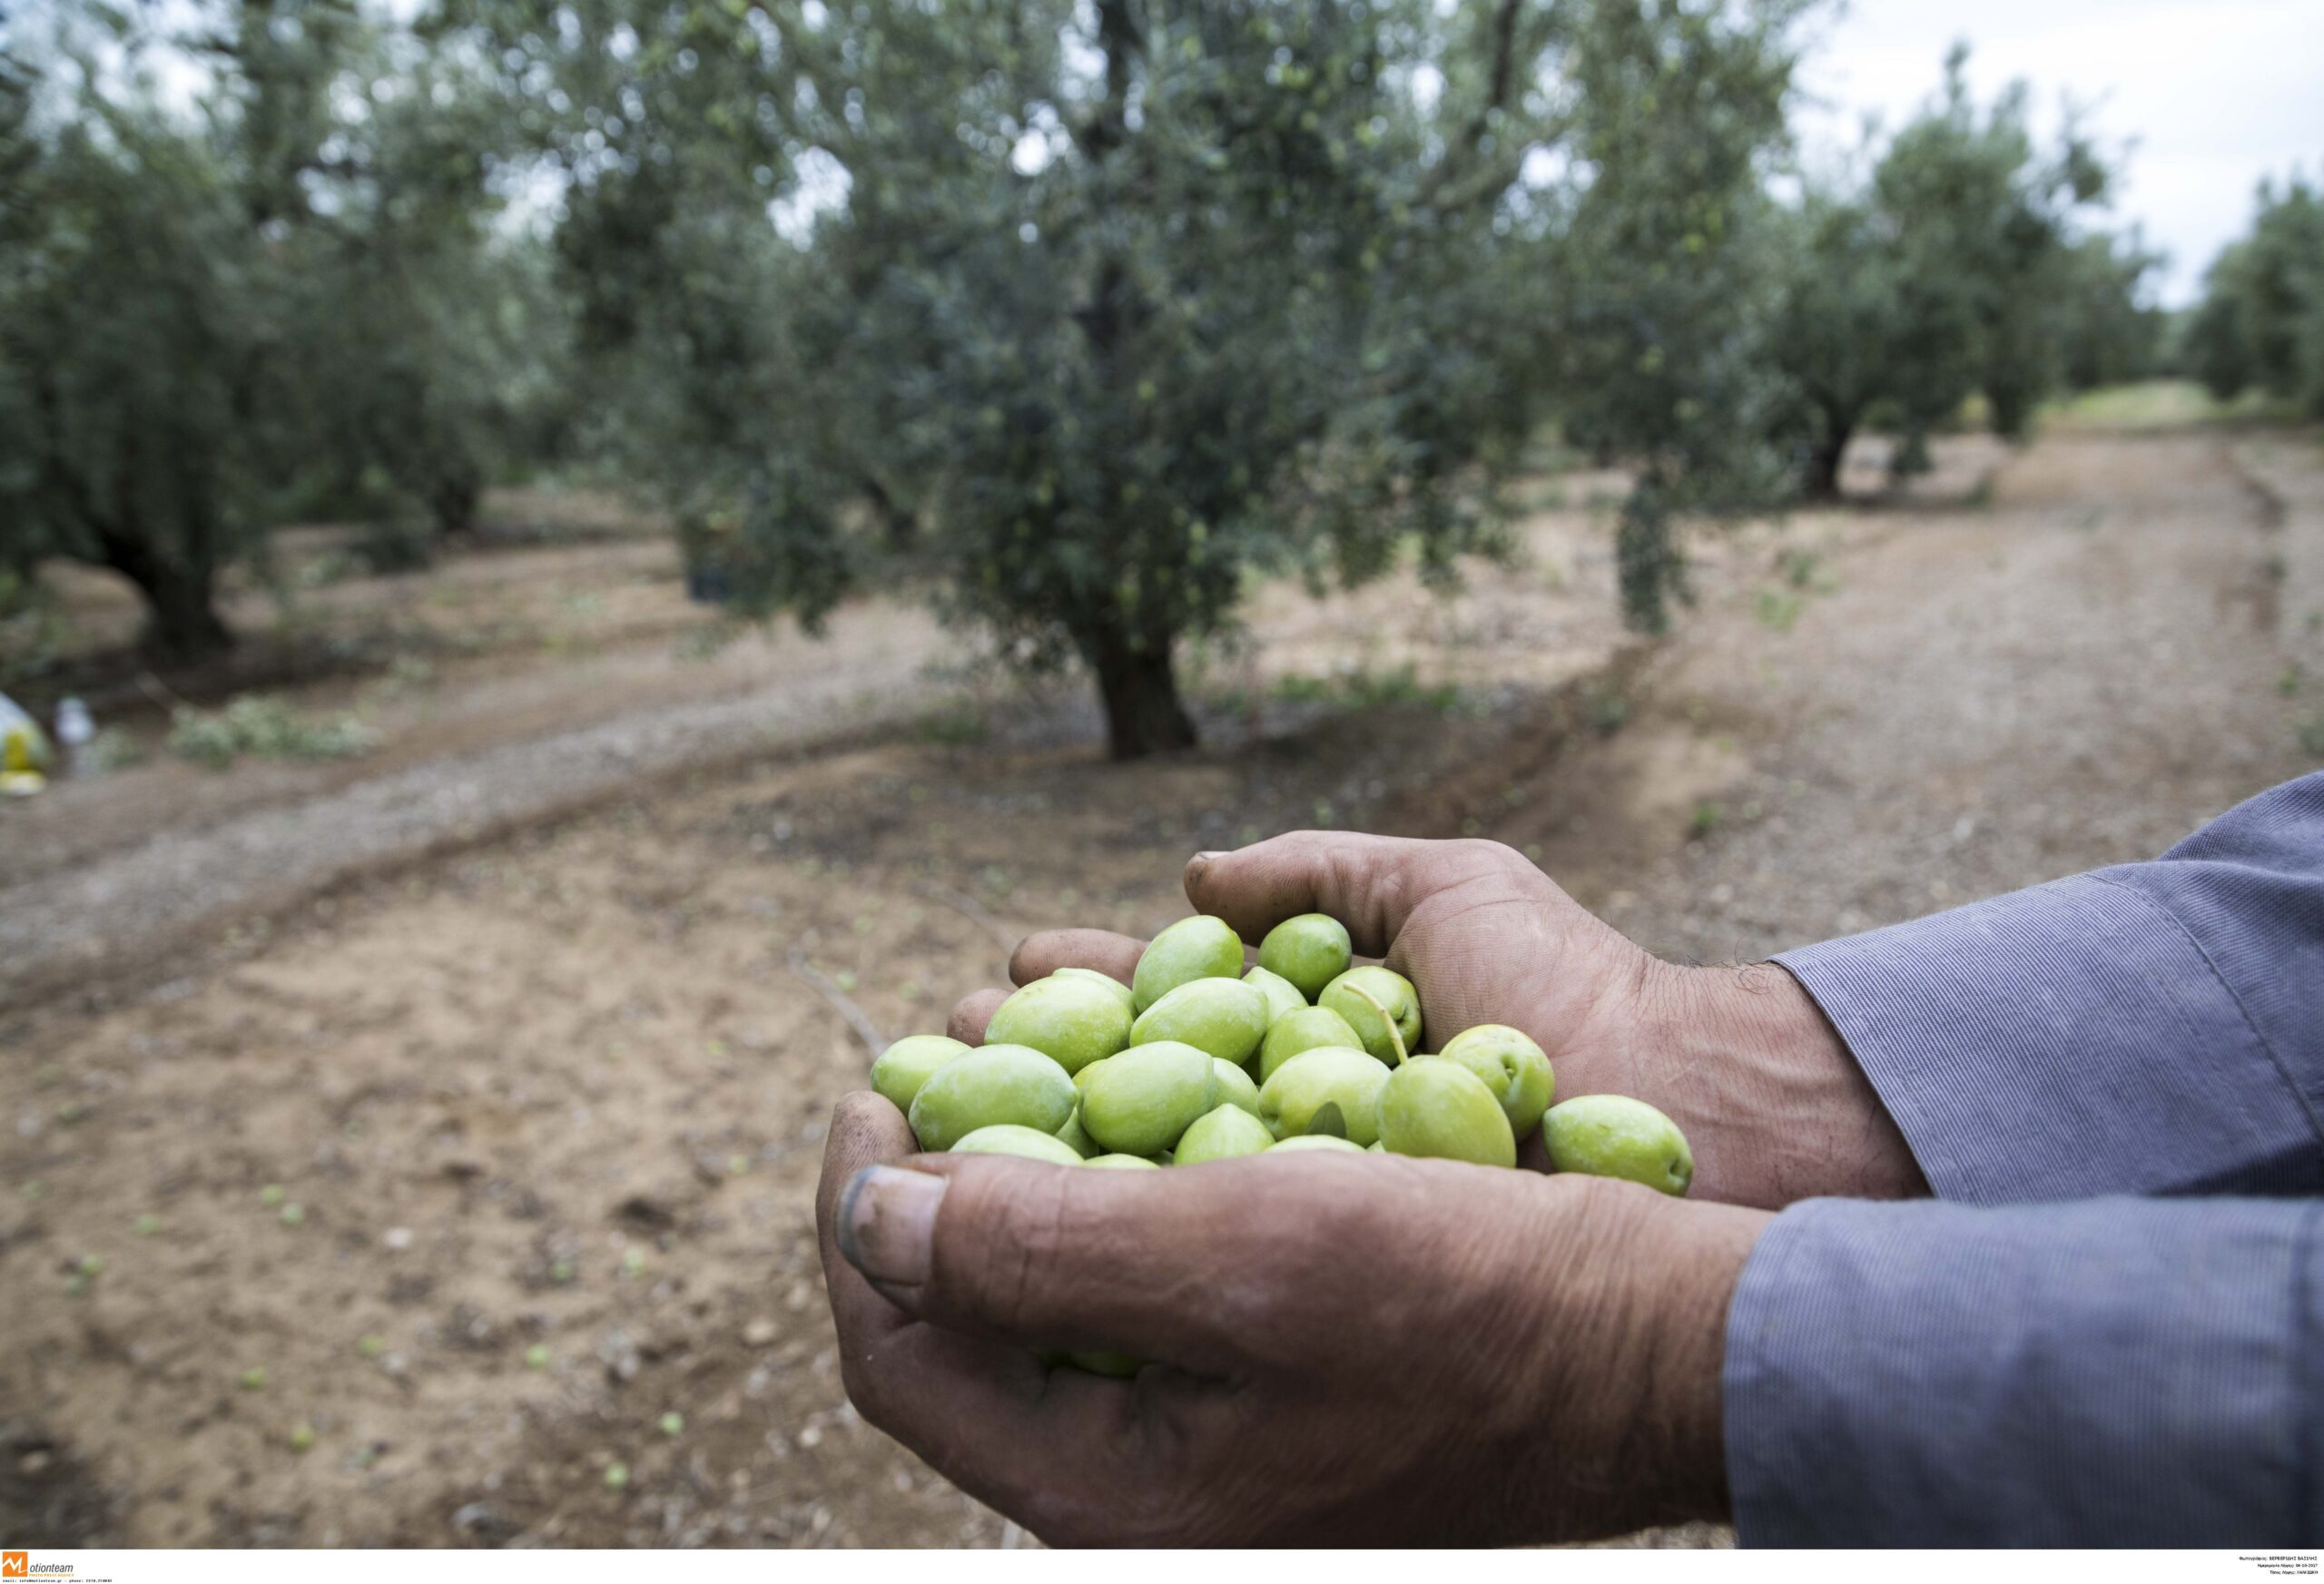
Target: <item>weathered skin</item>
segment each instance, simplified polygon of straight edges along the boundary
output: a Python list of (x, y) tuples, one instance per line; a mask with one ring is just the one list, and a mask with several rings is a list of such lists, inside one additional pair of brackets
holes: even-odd
[(1259, 1111), (1258, 1087), (1245, 1067), (1214, 1058), (1214, 1066), (1218, 1083), (1216, 1097), (1219, 1103), (1235, 1106), (1256, 1117)]
[(1081, 1165), (1081, 1156), (1057, 1136), (1018, 1125), (1001, 1124), (977, 1128), (956, 1142), (950, 1152), (1002, 1154), (1068, 1166)]
[(1260, 989), (1267, 999), (1269, 1024), (1309, 1005), (1307, 998), (1291, 982), (1262, 967), (1253, 967), (1244, 974), (1242, 981)]
[(1255, 1116), (1233, 1105), (1220, 1105), (1187, 1127), (1175, 1153), (1174, 1166), (1185, 1166), (1207, 1161), (1256, 1154), (1271, 1147), (1275, 1141), (1269, 1128)]
[(1554, 1076), (1550, 1059), (1539, 1045), (1521, 1031), (1504, 1025), (1485, 1024), (1461, 1032), (1438, 1053), (1443, 1058), (1459, 1063), (1486, 1083), (1500, 1101), (1516, 1139), (1521, 1142), (1535, 1129), (1554, 1097)]
[(1414, 987), (1404, 977), (1383, 967), (1367, 966), (1352, 969), (1335, 978), (1320, 994), (1317, 1004), (1338, 1012), (1356, 1032), (1364, 1048), (1383, 1063), (1393, 1064), (1397, 1059), (1395, 1046), (1378, 1011), (1363, 998), (1367, 995), (1394, 1020), (1406, 1054), (1418, 1053), (1423, 1019)]
[(1128, 1035), (1131, 1047), (1167, 1040), (1189, 1044), (1222, 1060), (1239, 1065), (1248, 1060), (1267, 1031), (1267, 1002), (1262, 990), (1236, 979), (1206, 979), (1185, 983), (1163, 996), (1138, 1016)]
[(1287, 1015), (1270, 1026), (1260, 1049), (1257, 1076), (1262, 1084), (1289, 1058), (1305, 1050), (1322, 1048), (1362, 1048), (1362, 1042), (1354, 1028), (1338, 1012), (1327, 1008), (1311, 1006)]
[(922, 1149), (940, 1153), (980, 1127), (1012, 1123), (1054, 1136), (1074, 1114), (1074, 1082), (1055, 1060), (1030, 1048), (1010, 1045), (989, 1045), (964, 1053), (939, 1068), (921, 1088), (908, 1111), (911, 1127)]
[(1371, 1147), (1355, 1144), (1347, 1139), (1326, 1135), (1286, 1136), (1271, 1146), (1269, 1152), (1294, 1150), (1334, 1150), (1356, 1153), (1371, 1153)]
[(870, 1077), (872, 1087), (901, 1110), (908, 1112), (921, 1086), (940, 1067), (972, 1048), (960, 1041), (942, 1035), (912, 1035), (893, 1041), (872, 1064)]
[(1174, 1147), (1189, 1125), (1216, 1104), (1217, 1081), (1212, 1057), (1190, 1045), (1166, 1041), (1136, 1046), (1091, 1067), (1082, 1092), (1081, 1121), (1092, 1137), (1110, 1152), (1150, 1156)]
[(1136, 1008), (1134, 993), (1129, 986), (1106, 973), (1091, 969), (1069, 966), (1055, 969), (1049, 978), (1070, 979), (1098, 987), (1118, 999), (1125, 1008), (1134, 1016)]
[(1278, 1139), (1312, 1133), (1325, 1105), (1336, 1105), (1347, 1138), (1360, 1148), (1378, 1138), (1377, 1097), (1391, 1070), (1360, 1049), (1323, 1048), (1300, 1053), (1285, 1061), (1260, 1088), (1261, 1117)]
[(986, 1043), (1025, 1045), (1049, 1056), (1071, 1074), (1128, 1046), (1131, 1018), (1120, 997), (1088, 981), (1052, 975), (1016, 989), (995, 1011), (987, 1028)]
[(1175, 922), (1156, 935), (1139, 956), (1132, 979), (1136, 1008), (1141, 1013), (1178, 986), (1205, 978), (1239, 979), (1245, 969), (1241, 940), (1224, 920), (1210, 915), (1198, 915)]
[(1102, 1169), (1160, 1169), (1157, 1163), (1142, 1156), (1119, 1154), (1104, 1154), (1090, 1157), (1083, 1162), (1083, 1166)]
[(1439, 1058), (1416, 1058), (1393, 1072), (1380, 1092), (1377, 1105), (1378, 1141), (1390, 1152), (1409, 1156), (1453, 1159), (1511, 1168), (1516, 1164), (1516, 1140), (1501, 1102), (1485, 1082), (1462, 1064)]
[(1551, 1164), (1555, 1170), (1627, 1179), (1674, 1196), (1684, 1196), (1691, 1182), (1694, 1164), (1690, 1148), (1679, 1127), (1657, 1108), (1640, 1100), (1616, 1095), (1594, 1095), (1576, 1097), (1549, 1108), (1541, 1126)]
[(1308, 1001), (1314, 1001), (1332, 980), (1349, 969), (1352, 959), (1350, 932), (1338, 920), (1321, 913), (1306, 913), (1285, 920), (1267, 931), (1259, 947), (1259, 965), (1290, 981)]

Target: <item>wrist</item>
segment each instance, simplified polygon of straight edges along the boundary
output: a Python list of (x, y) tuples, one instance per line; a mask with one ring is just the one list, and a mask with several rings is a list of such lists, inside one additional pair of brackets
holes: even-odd
[(1596, 1178), (1552, 1176), (1544, 1201), (1556, 1206), (1551, 1224), (1531, 1245), (1558, 1252), (1528, 1313), (1554, 1317), (1537, 1359), (1542, 1388), (1530, 1396), (1524, 1422), (1533, 1427), (1533, 1457), (1522, 1463), (1519, 1485), (1534, 1510), (1525, 1539), (1554, 1542), (1599, 1539), (1660, 1525), (1723, 1519), (1730, 1507), (1726, 1465), (1723, 1384), (1728, 1317), (1744, 1265), (1772, 1215), (1767, 1212), (1666, 1198), (1633, 1185)]
[(1647, 1229), (1667, 1254), (1652, 1295), (1655, 1352), (1649, 1367), (1649, 1402), (1640, 1421), (1658, 1442), (1640, 1449), (1640, 1466), (1665, 1471), (1667, 1521), (1726, 1519), (1730, 1510), (1724, 1435), (1724, 1367), (1728, 1314), (1743, 1268), (1773, 1215), (1768, 1212), (1725, 1205), (1669, 1201), (1657, 1207), (1655, 1224)]
[(1688, 968), (1655, 960), (1645, 973), (1640, 1024), (1646, 1036), (1637, 1058), (1649, 1099), (1670, 1113), (1696, 1148), (1696, 1199), (1771, 1208), (1823, 1195), (1881, 1199), (1925, 1195), (1929, 1190), (1907, 1144), (1844, 1042), (1802, 985), (1773, 962)]

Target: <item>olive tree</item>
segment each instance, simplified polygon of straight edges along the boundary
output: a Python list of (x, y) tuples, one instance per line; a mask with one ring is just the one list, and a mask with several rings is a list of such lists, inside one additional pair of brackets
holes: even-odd
[(2324, 417), (2324, 197), (2296, 175), (2280, 188), (2271, 182), (2260, 184), (2250, 233), (2225, 249), (2206, 273), (2205, 294), (2189, 327), (2183, 355), (2193, 371), (2222, 400), (2254, 388), (2297, 405), (2310, 416)]
[[(493, 419), (507, 410), (520, 339), (507, 331), (513, 293), (505, 250), (485, 229), (484, 130), (447, 89), (448, 71), (423, 41), (347, 0), (231, 0), (167, 15), (77, 0), (45, 37), (14, 44), (0, 75), (0, 502), (12, 564), (57, 555), (110, 568), (133, 584), (148, 609), (147, 646), (168, 659), (202, 659), (232, 642), (216, 606), (219, 577), (332, 474), (376, 470), (451, 526), (472, 514)], [(158, 84), (163, 58), (203, 84), (192, 107), (180, 107)]]
[(1918, 457), (1926, 435), (1976, 393), (1985, 397), (1995, 432), (2016, 438), (2065, 370), (2065, 312), (2091, 286), (2079, 229), (2084, 212), (2103, 199), (2109, 172), (2095, 152), (2070, 128), (2053, 149), (2039, 148), (2029, 128), (2026, 87), (2014, 84), (1982, 115), (1966, 89), (1965, 48), (1954, 50), (1937, 98), (1880, 150), (1866, 182), (1817, 182), (1791, 216), (1787, 273), (1775, 311), (1771, 354), (1794, 389), (1789, 431), (1804, 462), (1802, 485), (1811, 496), (1835, 493), (1846, 448), (1874, 411), (1886, 411), (1903, 429), (1900, 458)]
[(280, 60), (279, 44), (254, 16), (232, 43), (253, 63), (250, 99), (188, 128), (166, 114), (136, 54), (107, 71), (90, 47), (60, 34), (56, 53), (38, 70), (20, 55), (5, 85), (11, 107), (0, 130), (0, 157), (11, 170), (0, 221), (0, 509), (20, 546), (112, 568), (134, 585), (147, 605), (149, 645), (170, 658), (202, 658), (231, 642), (214, 604), (218, 573), (264, 534), (269, 499), (296, 447), (290, 359), (277, 333), (277, 307), (296, 286), (282, 264), (278, 227), (289, 186), (273, 155), (316, 103), (270, 67)]
[[(1589, 109), (1619, 79), (1623, 49), (1688, 53), (1701, 32), (1753, 38), (1763, 6), (1722, 7), (1716, 18), (1629, 0), (1445, 7), (1413, 0), (951, 6), (766, 3), (638, 7), (468, 0), (509, 69), (510, 94), (569, 184), (561, 245), (573, 263), (586, 346), (626, 374), (625, 427), (657, 469), (696, 555), (716, 561), (748, 603), (815, 620), (851, 588), (916, 579), (945, 615), (995, 635), (1000, 654), (1029, 667), (1078, 662), (1097, 681), (1114, 753), (1129, 757), (1193, 741), (1172, 658), (1183, 640), (1227, 628), (1255, 574), (1357, 582), (1411, 555), (1431, 578), (1502, 544), (1492, 487), (1531, 427), (1563, 355), (1544, 341), (1550, 233), (1571, 214), (1542, 199), (1528, 162), (1590, 132), (1616, 149), (1619, 120), (1657, 113), (1647, 96)], [(1610, 280), (1619, 227), (1595, 245)]]

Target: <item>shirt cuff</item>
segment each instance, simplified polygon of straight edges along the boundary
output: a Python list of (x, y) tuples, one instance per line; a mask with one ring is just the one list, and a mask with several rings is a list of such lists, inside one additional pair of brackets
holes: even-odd
[(2324, 1415), (2319, 1241), (2324, 1206), (2288, 1201), (2101, 1199), (2077, 1205), (1980, 1209), (1935, 1203), (1803, 1202), (1771, 1222), (1746, 1265), (1728, 1314), (1724, 1375), (1725, 1448), (1738, 1537), (1748, 1546), (2313, 1547), (2324, 1529), (2324, 1472), (2314, 1440)]
[(2087, 1197), (2094, 1194), (2220, 1192), (2283, 1181), (2286, 1170), (2315, 1159), (2319, 1142), (2297, 1092), (2186, 928), (2142, 892), (2087, 874), (1777, 957), (1828, 1016), (1899, 1127), (1935, 1193), (1945, 1199), (1986, 1205)]

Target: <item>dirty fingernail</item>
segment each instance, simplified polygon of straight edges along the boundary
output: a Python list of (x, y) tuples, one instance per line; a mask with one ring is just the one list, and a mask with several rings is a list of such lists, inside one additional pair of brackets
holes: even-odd
[(875, 1165), (858, 1171), (844, 1189), (838, 1217), (837, 1240), (841, 1254), (866, 1277), (884, 1286), (917, 1286), (927, 1281), (931, 1263), (934, 1224), (948, 1183), (942, 1176)]

